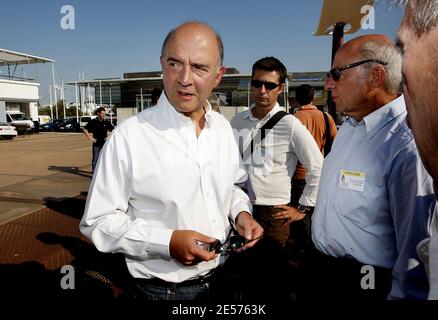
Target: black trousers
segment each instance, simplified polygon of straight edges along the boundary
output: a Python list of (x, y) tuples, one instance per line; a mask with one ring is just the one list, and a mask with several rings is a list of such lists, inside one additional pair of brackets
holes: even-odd
[[(356, 260), (352, 257), (347, 257), (339, 258), (326, 255), (314, 248), (307, 251), (299, 268), (300, 280), (297, 296), (298, 300), (371, 300), (386, 300), (391, 288), (392, 280), (392, 269), (366, 265)], [(372, 268), (372, 272), (368, 271)], [(373, 286), (369, 286), (372, 282)]]

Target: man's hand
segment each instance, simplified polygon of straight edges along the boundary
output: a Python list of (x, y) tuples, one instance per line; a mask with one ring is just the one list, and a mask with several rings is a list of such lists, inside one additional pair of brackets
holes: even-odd
[(242, 236), (248, 241), (250, 241), (240, 248), (235, 251), (240, 252), (252, 247), (257, 243), (263, 234), (263, 229), (259, 223), (255, 220), (253, 218), (250, 213), (246, 212), (247, 211), (242, 211), (237, 215), (235, 223), (238, 233)]
[(284, 209), (272, 215), (276, 219), (283, 219), (285, 220), (284, 225), (288, 225), (296, 221), (302, 220), (302, 219), (307, 215), (300, 212), (295, 208), (291, 206), (283, 205), (276, 205), (278, 206), (274, 206), (274, 208)]
[(190, 265), (194, 265), (202, 261), (208, 261), (214, 259), (216, 256), (215, 252), (209, 252), (201, 248), (197, 243), (197, 241), (208, 244), (213, 243), (217, 240), (216, 239), (202, 234), (198, 232), (190, 230), (175, 230), (172, 234), (170, 241), (169, 246), (170, 255), (182, 264), (190, 266)]

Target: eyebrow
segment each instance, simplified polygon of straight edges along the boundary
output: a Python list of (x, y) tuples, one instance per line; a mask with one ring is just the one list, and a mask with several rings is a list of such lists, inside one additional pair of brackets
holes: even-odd
[(181, 63), (183, 62), (175, 58), (171, 57), (169, 57), (168, 59), (167, 57), (167, 62), (176, 62)]

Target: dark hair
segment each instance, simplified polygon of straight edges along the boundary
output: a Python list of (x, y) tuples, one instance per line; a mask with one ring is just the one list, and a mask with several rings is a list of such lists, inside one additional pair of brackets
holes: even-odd
[(304, 84), (297, 87), (296, 92), (296, 99), (301, 106), (309, 104), (313, 101), (314, 97), (315, 91), (313, 87), (307, 84)]
[(286, 68), (283, 63), (274, 57), (270, 56), (272, 57), (267, 57), (260, 59), (253, 64), (252, 69), (252, 77), (254, 76), (255, 70), (274, 71), (278, 72), (278, 73), (280, 77), (280, 84), (284, 83), (287, 76), (287, 72)]
[(100, 107), (96, 110), (96, 114), (101, 113), (99, 112), (105, 111), (106, 113), (106, 109), (104, 107)]
[(164, 52), (168, 42), (179, 28), (187, 24), (192, 23), (197, 23), (205, 26), (208, 28), (215, 34), (217, 42), (218, 47), (219, 59), (219, 64), (223, 66), (224, 53), (224, 49), (222, 40), (219, 34), (211, 27), (207, 24), (203, 22), (197, 21), (188, 21), (178, 26), (170, 31), (167, 35), (163, 43), (161, 51), (161, 56), (163, 57), (164, 56)]

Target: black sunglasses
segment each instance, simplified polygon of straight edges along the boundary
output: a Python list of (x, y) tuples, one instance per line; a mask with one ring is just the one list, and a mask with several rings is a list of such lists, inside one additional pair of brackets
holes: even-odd
[(272, 82), (268, 82), (257, 80), (251, 80), (251, 86), (256, 88), (260, 88), (263, 86), (264, 86), (266, 90), (272, 90), (281, 85)]
[(341, 71), (348, 69), (367, 63), (371, 62), (378, 63), (382, 65), (387, 65), (388, 63), (380, 60), (372, 59), (366, 59), (368, 60), (364, 60), (350, 64), (338, 68), (334, 68), (330, 70), (327, 74), (327, 78), (331, 77), (334, 81), (338, 81), (340, 79), (341, 75)]

